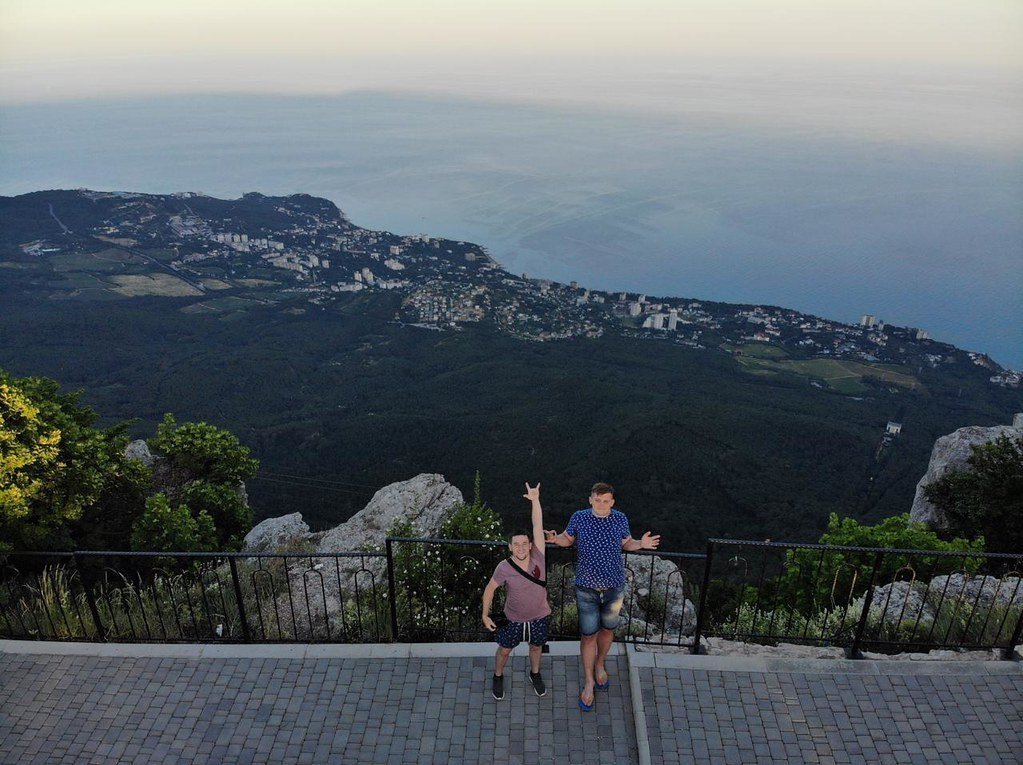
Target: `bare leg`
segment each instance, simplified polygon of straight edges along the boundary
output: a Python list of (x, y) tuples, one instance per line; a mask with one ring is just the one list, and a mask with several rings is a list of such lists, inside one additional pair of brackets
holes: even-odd
[(596, 644), (597, 648), (596, 653), (594, 675), (597, 680), (602, 678), (601, 682), (607, 682), (607, 673), (604, 664), (607, 656), (613, 643), (614, 633), (612, 630), (601, 628), (596, 636)]
[(540, 667), (542, 652), (542, 646), (537, 646), (529, 645), (529, 656), (531, 671), (535, 674), (540, 672)]
[(594, 684), (594, 666), (597, 653), (597, 635), (596, 635), (581, 636), (580, 643), (581, 659), (583, 667), (584, 681), (583, 690), (581, 696), (585, 704), (593, 704)]
[(512, 649), (502, 647), (498, 647), (495, 657), (495, 670), (494, 674), (499, 677), (503, 676), (503, 670), (511, 653)]

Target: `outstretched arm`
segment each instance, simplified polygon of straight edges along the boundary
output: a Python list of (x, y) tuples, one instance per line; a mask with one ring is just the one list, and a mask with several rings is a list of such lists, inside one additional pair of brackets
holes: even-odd
[(623, 550), (630, 552), (655, 549), (659, 546), (660, 540), (660, 535), (653, 535), (648, 531), (643, 535), (641, 539), (635, 539), (630, 536), (623, 539), (622, 546)]
[(547, 530), (543, 532), (547, 541), (560, 547), (571, 547), (575, 542), (575, 537), (567, 534), (567, 532), (563, 532), (559, 534), (552, 530)]
[(545, 554), (545, 533), (543, 527), (542, 509), (539, 498), (539, 490), (540, 486), (539, 481), (535, 487), (530, 487), (526, 481), (526, 492), (523, 496), (532, 502), (531, 520), (533, 544), (541, 554)]

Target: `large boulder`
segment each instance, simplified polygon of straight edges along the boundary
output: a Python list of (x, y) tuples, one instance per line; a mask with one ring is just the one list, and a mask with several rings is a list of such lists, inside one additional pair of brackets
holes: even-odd
[(317, 551), (328, 553), (367, 549), (382, 544), (389, 528), (398, 520), (409, 521), (413, 524), (416, 534), (425, 537), (435, 536), (439, 531), (445, 517), (452, 508), (464, 501), (462, 493), (446, 481), (442, 475), (422, 473), (408, 480), (391, 484), (378, 490), (366, 507), (348, 520), (323, 534), (317, 544)]
[(669, 560), (655, 555), (628, 555), (627, 566), (624, 621), (631, 615), (634, 634), (636, 623), (648, 628), (655, 634), (676, 637), (693, 634), (696, 622), (696, 608), (688, 597), (693, 593), (694, 584), (676, 564)]
[(302, 518), (302, 514), (298, 512), (283, 516), (267, 519), (256, 525), (244, 538), (243, 551), (248, 552), (269, 552), (289, 550), (293, 550), (308, 539), (310, 531), (309, 527)]
[(293, 551), (304, 548), (298, 557), (262, 559), (255, 564), (259, 569), (257, 580), (272, 591), (272, 598), (258, 608), (257, 616), (261, 625), (269, 625), (268, 636), (292, 639), (316, 639), (335, 638), (347, 632), (353, 640), (382, 639), (383, 620), (381, 613), (387, 592), (386, 563), (383, 548), (388, 529), (397, 521), (411, 521), (417, 536), (436, 536), (448, 512), (464, 501), (461, 492), (437, 474), (421, 474), (411, 479), (389, 485), (377, 491), (367, 506), (345, 522), (325, 532), (310, 533), (298, 513), (264, 522), (252, 530), (253, 540), (277, 538), (285, 541)]
[(935, 620), (935, 611), (927, 601), (928, 586), (922, 582), (897, 581), (874, 589), (870, 609), (876, 613), (881, 629), (886, 633), (903, 632), (907, 638), (914, 631), (918, 636), (933, 625)]
[(129, 459), (139, 460), (145, 467), (150, 469), (154, 466), (156, 459), (149, 448), (147, 442), (142, 439), (138, 439), (129, 443), (125, 449), (125, 456)]
[(1009, 606), (1023, 606), (1023, 579), (1017, 576), (1007, 576), (1001, 579), (991, 576), (978, 575), (970, 577), (960, 573), (933, 577), (927, 595), (928, 603), (935, 608), (951, 607), (959, 601), (958, 607), (968, 610), (977, 609), (988, 609), (993, 605), (1004, 607)]
[(961, 428), (950, 434), (940, 437), (934, 445), (927, 471), (917, 484), (915, 497), (910, 513), (910, 520), (926, 523), (934, 529), (943, 529), (947, 527), (947, 521), (939, 509), (926, 499), (923, 488), (940, 478), (950, 471), (969, 469), (968, 461), (972, 453), (972, 447), (993, 441), (1003, 435), (1013, 439), (1023, 436), (1023, 414), (1016, 414), (1012, 425), (1001, 425), (990, 427), (970, 426)]

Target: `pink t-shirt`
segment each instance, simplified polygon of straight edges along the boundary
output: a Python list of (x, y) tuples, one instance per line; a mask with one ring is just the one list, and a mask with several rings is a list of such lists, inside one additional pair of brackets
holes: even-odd
[[(551, 610), (547, 600), (547, 592), (545, 588), (531, 581), (516, 571), (507, 559), (498, 564), (492, 577), (498, 584), (507, 586), (505, 614), (509, 620), (516, 622), (527, 622), (549, 615)], [(521, 567), (537, 579), (546, 579), (545, 555), (534, 546), (531, 550), (528, 567)]]

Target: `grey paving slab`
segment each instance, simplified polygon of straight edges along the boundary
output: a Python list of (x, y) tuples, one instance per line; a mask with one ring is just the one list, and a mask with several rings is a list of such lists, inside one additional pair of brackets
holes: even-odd
[(626, 657), (610, 657), (608, 667), (613, 679), (609, 693), (599, 693), (594, 713), (580, 713), (576, 703), (580, 675), (577, 656), (546, 656), (543, 668), (549, 691), (538, 699), (527, 682), (525, 652), (513, 656), (506, 671), (506, 698), (498, 703), (489, 693), (493, 656), (343, 658), (118, 656), (0, 653), (0, 763), (14, 765), (73, 763), (318, 763), (612, 763), (623, 765), (637, 762)]
[(754, 765), (800, 763), (894, 765), (913, 763), (1020, 765), (1023, 761), (1023, 673), (1009, 664), (998, 669), (989, 662), (971, 664), (949, 662), (948, 673), (933, 667), (911, 671), (893, 662), (865, 671), (857, 667), (845, 674), (836, 665), (803, 665), (803, 671), (770, 671), (766, 666), (737, 662), (737, 670), (721, 669), (727, 664), (716, 661), (711, 669), (700, 668), (698, 661), (681, 666), (663, 666), (651, 661), (632, 664), (644, 695), (644, 709), (652, 763), (678, 765)]

